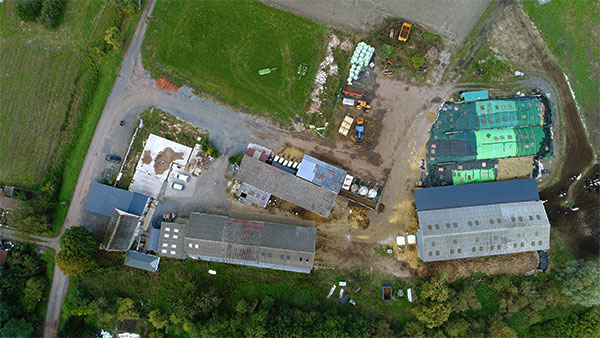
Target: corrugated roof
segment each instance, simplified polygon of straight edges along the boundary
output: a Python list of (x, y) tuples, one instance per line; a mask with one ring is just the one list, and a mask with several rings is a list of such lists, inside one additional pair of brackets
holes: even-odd
[(189, 238), (216, 241), (246, 245), (277, 248), (287, 250), (310, 252), (315, 252), (316, 229), (299, 226), (277, 223), (236, 219), (225, 216), (196, 213), (190, 214), (190, 222), (186, 237)]
[(462, 185), (437, 187), (415, 190), (416, 208), (419, 211), (453, 208), (482, 205), (517, 202), (532, 201), (536, 201), (540, 200), (536, 182), (534, 179), (524, 179), (522, 180), (500, 181), (496, 182), (468, 184)]
[(542, 201), (528, 201), (474, 206), (446, 209), (418, 211), (420, 229), (417, 231), (419, 256), (424, 261), (434, 261), (523, 252), (527, 251), (542, 250), (549, 248), (550, 225)]
[(85, 207), (86, 210), (110, 217), (112, 216), (115, 208), (141, 217), (148, 199), (148, 197), (141, 194), (125, 190), (102, 184), (94, 181), (88, 195)]
[(160, 257), (153, 255), (141, 253), (136, 251), (130, 250), (127, 254), (124, 264), (131, 267), (142, 269), (147, 271), (154, 272), (158, 270), (160, 259)]
[(139, 223), (140, 217), (132, 214), (126, 213), (114, 208), (114, 212), (108, 225), (102, 246), (105, 250), (112, 251), (126, 251), (130, 248), (134, 240), (135, 231)]
[(248, 156), (244, 156), (236, 177), (239, 180), (303, 208), (318, 214), (324, 217), (328, 217), (335, 202), (337, 193), (325, 188), (312, 183), (260, 161)]
[(178, 258), (192, 257), (210, 261), (238, 264), (300, 272), (309, 273), (314, 263), (314, 257), (316, 238), (316, 229), (279, 223), (236, 219), (225, 216), (196, 213), (191, 213), (189, 224), (167, 223), (162, 223), (158, 252), (162, 256)]
[(328, 189), (338, 194), (340, 190), (346, 175), (346, 171), (315, 158), (305, 154), (298, 168), (297, 176), (305, 179), (317, 185)]

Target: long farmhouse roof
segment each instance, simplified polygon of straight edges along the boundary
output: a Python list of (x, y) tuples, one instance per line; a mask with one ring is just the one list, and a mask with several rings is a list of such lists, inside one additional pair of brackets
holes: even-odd
[(424, 261), (435, 261), (542, 250), (549, 249), (550, 225), (542, 201), (540, 201), (535, 180), (518, 180), (488, 183), (483, 183), (416, 190), (415, 194), (420, 228), (417, 233), (419, 256)]
[(313, 266), (316, 238), (316, 229), (307, 227), (268, 222), (243, 220), (231, 218), (226, 216), (192, 213), (188, 224), (162, 222), (158, 251), (161, 256), (180, 258), (191, 257), (211, 261), (254, 266), (300, 272), (309, 273)]
[(319, 186), (306, 180), (277, 168), (254, 158), (248, 156), (244, 156), (236, 177), (240, 181), (262, 190), (307, 210), (311, 211), (324, 217), (328, 217), (335, 202), (337, 193), (325, 187)]

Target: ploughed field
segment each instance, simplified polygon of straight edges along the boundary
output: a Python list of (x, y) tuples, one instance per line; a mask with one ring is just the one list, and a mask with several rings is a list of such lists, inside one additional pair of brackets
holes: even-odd
[[(324, 54), (327, 38), (325, 26), (254, 1), (163, 1), (159, 0), (154, 9), (142, 50), (144, 66), (151, 71), (153, 78), (165, 76), (181, 85), (188, 85), (199, 91), (214, 95), (233, 107), (256, 113), (265, 113), (281, 120), (289, 120), (302, 111), (309, 98), (309, 91), (321, 58)], [(300, 80), (296, 69), (300, 63), (311, 64), (306, 74)], [(278, 68), (270, 74), (260, 76), (257, 71), (267, 68)]]
[(72, 92), (85, 46), (94, 28), (94, 22), (104, 2), (98, 0), (68, 1), (62, 20), (57, 29), (48, 29), (37, 23), (22, 23), (16, 16), (14, 10), (15, 1), (7, 1), (0, 6), (0, 94), (0, 182), (21, 185), (34, 185), (44, 177), (53, 159), (66, 117)]

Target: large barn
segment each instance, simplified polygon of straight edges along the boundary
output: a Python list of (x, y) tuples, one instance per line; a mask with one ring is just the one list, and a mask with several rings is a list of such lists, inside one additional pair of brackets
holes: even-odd
[(420, 228), (417, 232), (418, 249), (420, 259), (427, 262), (506, 254), (549, 249), (550, 239), (550, 224), (538, 192), (535, 179), (504, 181), (439, 187), (416, 190), (415, 195)]
[(235, 219), (224, 216), (199, 213), (192, 213), (189, 220), (189, 224), (166, 222), (161, 223), (159, 244), (157, 253), (163, 257), (200, 259), (202, 260), (251, 266), (298, 272), (309, 273), (313, 267), (316, 241), (316, 228), (268, 222)]

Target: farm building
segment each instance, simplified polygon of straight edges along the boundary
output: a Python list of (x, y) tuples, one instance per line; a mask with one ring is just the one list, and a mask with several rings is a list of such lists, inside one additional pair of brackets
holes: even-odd
[(156, 272), (158, 270), (160, 259), (160, 257), (131, 250), (130, 249), (127, 253), (125, 260), (124, 265), (152, 272)]
[(110, 251), (126, 251), (131, 248), (135, 238), (139, 232), (139, 228), (143, 220), (143, 216), (150, 202), (150, 198), (140, 194), (106, 185), (94, 182), (87, 199), (85, 206), (85, 210), (110, 218), (101, 248)]
[(280, 198), (307, 210), (315, 213), (324, 217), (328, 217), (334, 205), (335, 200), (345, 176), (341, 176), (341, 180), (338, 185), (331, 180), (319, 180), (314, 172), (318, 170), (316, 165), (307, 165), (305, 177), (311, 177), (317, 184), (302, 178), (286, 170), (283, 170), (266, 162), (267, 156), (258, 159), (250, 156), (244, 156), (237, 174), (236, 179), (255, 189)]
[(151, 133), (145, 143), (143, 152), (137, 165), (135, 173), (130, 186), (130, 190), (136, 192), (155, 198), (157, 198), (170, 173), (172, 164), (177, 164), (182, 166), (186, 165), (192, 152), (192, 148), (158, 136)]
[(426, 262), (496, 255), (549, 249), (550, 225), (534, 179), (521, 180), (480, 183), (415, 190), (416, 205), (420, 227), (417, 234), (419, 258)]
[(305, 273), (310, 273), (314, 262), (314, 258), (316, 238), (316, 229), (307, 227), (259, 221), (252, 221), (236, 219), (225, 216), (196, 213), (191, 213), (188, 224), (165, 222), (161, 224), (158, 252), (160, 256), (176, 258), (190, 258), (216, 262), (244, 265)]
[(112, 218), (115, 209), (117, 209), (137, 216), (141, 216), (149, 202), (149, 197), (144, 195), (106, 185), (94, 181), (88, 195), (85, 206), (85, 210)]

